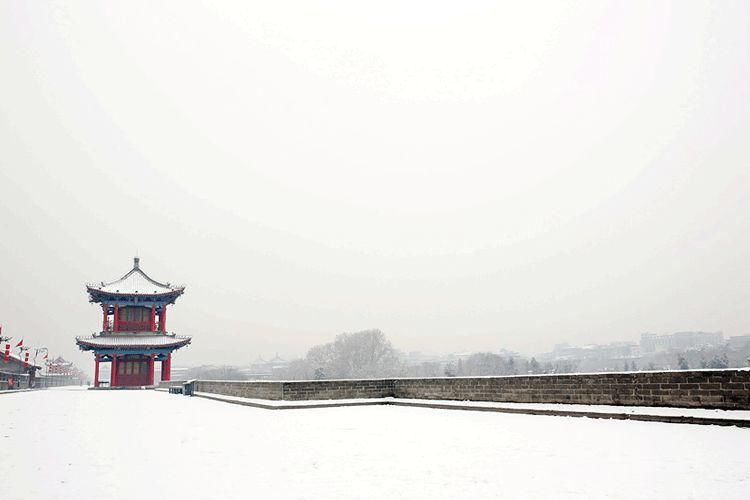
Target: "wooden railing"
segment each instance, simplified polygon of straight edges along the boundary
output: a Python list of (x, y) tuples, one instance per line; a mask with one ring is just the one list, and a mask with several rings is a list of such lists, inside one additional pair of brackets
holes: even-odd
[[(150, 325), (149, 321), (119, 321), (119, 331), (150, 331)], [(109, 320), (106, 326), (105, 332), (113, 332), (114, 328), (113, 321)], [(158, 320), (155, 323), (155, 331), (165, 331)]]

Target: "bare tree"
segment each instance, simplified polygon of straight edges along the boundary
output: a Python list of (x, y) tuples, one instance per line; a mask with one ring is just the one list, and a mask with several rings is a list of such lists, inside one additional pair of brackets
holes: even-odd
[(398, 374), (399, 363), (396, 351), (390, 342), (380, 330), (368, 330), (354, 333), (344, 333), (337, 336), (333, 342), (312, 347), (303, 360), (297, 360), (291, 364), (286, 374), (287, 378), (294, 379), (368, 378), (392, 376)]
[(515, 361), (511, 358), (504, 359), (500, 355), (487, 352), (481, 352), (470, 355), (463, 366), (463, 370), (466, 375), (482, 376), (487, 375), (496, 375), (515, 374), (516, 370)]

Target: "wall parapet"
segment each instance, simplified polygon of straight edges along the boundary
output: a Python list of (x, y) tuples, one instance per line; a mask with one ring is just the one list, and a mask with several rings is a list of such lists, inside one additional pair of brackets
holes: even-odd
[(472, 377), (364, 379), (300, 381), (218, 381), (198, 380), (194, 382), (194, 391), (257, 399), (300, 401), (305, 400), (347, 399), (392, 397), (408, 399), (457, 400), (529, 403), (557, 403), (637, 406), (690, 407), (750, 410), (750, 369), (732, 370), (709, 370), (646, 372)]
[(306, 381), (213, 381), (195, 380), (194, 387), (195, 392), (205, 392), (231, 396), (259, 399), (299, 401), (307, 400), (332, 399), (380, 398), (393, 396), (394, 379), (359, 379), (357, 380), (328, 380)]

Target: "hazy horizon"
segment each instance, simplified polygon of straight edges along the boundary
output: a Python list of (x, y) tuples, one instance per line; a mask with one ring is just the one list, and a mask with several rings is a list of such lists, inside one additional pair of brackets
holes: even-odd
[(341, 333), (378, 328), (401, 350), (440, 353), (508, 349), (530, 354), (550, 350), (555, 343), (585, 344), (638, 339), (642, 332), (723, 331), (726, 336), (749, 334), (750, 169), (750, 4), (746, 2), (589, 2), (521, 4), (430, 2), (276, 2), (262, 5), (231, 1), (84, 3), (11, 1), (0, 4), (0, 92), (0, 322), (4, 333), (68, 358), (89, 371), (93, 355), (77, 351), (74, 338), (100, 328), (101, 310), (88, 302), (84, 283), (116, 280), (131, 268), (134, 254), (152, 279), (188, 285), (169, 314), (169, 330), (193, 337), (192, 345), (175, 353), (175, 365), (248, 363), (259, 355), (298, 356)]

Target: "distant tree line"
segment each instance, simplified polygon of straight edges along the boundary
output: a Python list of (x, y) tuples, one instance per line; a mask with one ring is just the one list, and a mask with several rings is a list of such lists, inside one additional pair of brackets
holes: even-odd
[[(274, 372), (273, 378), (295, 380), (403, 377), (436, 377), (544, 374), (609, 371), (626, 371), (670, 369), (721, 368), (744, 366), (750, 352), (750, 344), (740, 349), (729, 350), (725, 347), (711, 347), (680, 352), (664, 351), (650, 354), (639, 359), (640, 367), (634, 359), (619, 360), (607, 358), (547, 361), (539, 362), (535, 357), (527, 358), (510, 353), (504, 354), (479, 352), (466, 356), (448, 356), (438, 361), (410, 362), (397, 351), (382, 331), (374, 329), (351, 333), (343, 333), (335, 337), (333, 341), (310, 348), (304, 357), (290, 362), (286, 367)], [(248, 377), (235, 366), (202, 366), (189, 369), (188, 379), (243, 380)]]
[(685, 370), (698, 368), (703, 369), (719, 369), (728, 368), (730, 364), (727, 353), (722, 353), (718, 354), (714, 354), (708, 361), (705, 356), (700, 356), (700, 358), (694, 360), (692, 364), (687, 358), (685, 354), (678, 355), (677, 360), (677, 367), (681, 370)]
[(303, 358), (292, 361), (283, 374), (283, 378), (294, 380), (364, 378), (374, 378), (400, 376), (405, 377), (435, 377), (509, 375), (536, 373), (570, 373), (576, 371), (577, 365), (572, 362), (539, 363), (535, 358), (527, 359), (519, 356), (503, 355), (486, 352), (474, 353), (464, 359), (460, 358), (455, 361), (443, 362), (430, 361), (414, 364), (404, 362), (397, 351), (382, 331), (375, 329), (338, 335), (332, 342), (312, 347)]
[(460, 359), (447, 365), (441, 376), (479, 376), (502, 375), (559, 373), (570, 373), (575, 372), (577, 367), (576, 363), (566, 361), (560, 362), (550, 362), (540, 363), (533, 357), (529, 359), (519, 356), (508, 355), (504, 356), (488, 352), (480, 352), (469, 355), (466, 359)]
[(727, 344), (723, 345), (709, 346), (678, 351), (670, 350), (653, 353), (644, 356), (644, 360), (648, 365), (650, 369), (678, 369), (682, 370), (693, 369), (713, 369), (746, 367), (750, 361), (750, 342), (745, 344), (733, 347)]

